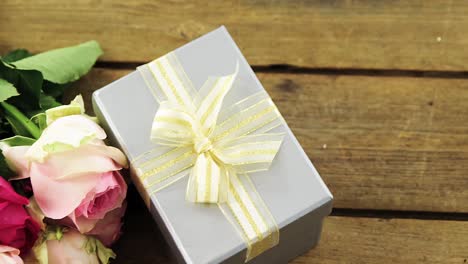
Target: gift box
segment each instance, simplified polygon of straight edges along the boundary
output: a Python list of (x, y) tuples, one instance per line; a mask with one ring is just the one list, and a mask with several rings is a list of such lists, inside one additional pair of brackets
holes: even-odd
[(284, 263), (314, 247), (319, 241), (323, 220), (331, 211), (333, 197), (245, 59), (225, 28), (221, 27), (152, 62), (139, 67), (135, 71), (93, 93), (93, 107), (111, 142), (125, 153), (129, 160), (132, 179), (172, 249), (178, 261), (189, 263)]

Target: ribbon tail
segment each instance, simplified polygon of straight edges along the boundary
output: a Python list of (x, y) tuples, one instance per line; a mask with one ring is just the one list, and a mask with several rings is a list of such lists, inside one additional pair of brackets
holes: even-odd
[(228, 182), (226, 170), (215, 162), (210, 154), (205, 153), (199, 155), (190, 173), (186, 194), (186, 200), (191, 202), (200, 203), (216, 203), (225, 202), (227, 199), (227, 188)]
[(250, 260), (278, 244), (279, 240), (279, 229), (274, 218), (256, 190), (254, 185), (247, 174), (237, 174), (232, 170), (227, 171), (229, 179), (228, 199), (226, 203), (217, 204), (225, 216), (238, 231), (246, 243), (247, 247), (246, 258), (246, 262)]

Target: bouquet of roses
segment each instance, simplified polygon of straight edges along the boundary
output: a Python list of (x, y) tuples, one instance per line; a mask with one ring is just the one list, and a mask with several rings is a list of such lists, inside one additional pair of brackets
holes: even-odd
[(115, 258), (114, 252), (109, 247), (118, 239), (126, 206), (125, 202), (127, 186), (119, 171), (128, 165), (126, 159), (121, 151), (104, 143), (106, 136), (104, 131), (98, 124), (96, 119), (85, 114), (83, 99), (78, 95), (69, 105), (60, 105), (60, 101), (64, 90), (68, 84), (76, 80), (88, 72), (102, 52), (98, 44), (92, 41), (77, 46), (55, 50), (33, 56), (24, 50), (16, 50), (0, 59), (0, 150), (0, 263), (23, 263), (22, 257), (41, 263), (108, 263), (110, 258)]

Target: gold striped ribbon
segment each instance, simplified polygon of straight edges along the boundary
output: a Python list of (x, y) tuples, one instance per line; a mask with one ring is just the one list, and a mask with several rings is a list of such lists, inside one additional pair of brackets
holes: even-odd
[(227, 218), (240, 233), (247, 245), (246, 262), (279, 243), (279, 231), (275, 221), (250, 179), (248, 173), (268, 169), (280, 147), (284, 134), (276, 134), (269, 131), (283, 123), (281, 116), (271, 99), (264, 91), (251, 95), (229, 107), (223, 107), (223, 101), (235, 81), (238, 71), (238, 64), (233, 74), (219, 77), (210, 77), (197, 92), (174, 53), (169, 54), (138, 68), (151, 92), (160, 105), (154, 117), (150, 138), (159, 146), (135, 158), (132, 162), (137, 172), (137, 176), (150, 196), (188, 175), (189, 179), (186, 191), (186, 199), (191, 202), (217, 204)]

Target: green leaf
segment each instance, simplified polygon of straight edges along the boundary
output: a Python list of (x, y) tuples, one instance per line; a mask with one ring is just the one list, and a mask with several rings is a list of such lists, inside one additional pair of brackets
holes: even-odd
[(10, 146), (10, 147), (21, 146), (30, 146), (36, 142), (36, 139), (31, 138), (22, 136), (12, 136), (14, 137), (7, 138), (0, 140), (0, 142), (2, 142)]
[(4, 62), (0, 59), (0, 78), (4, 79), (13, 84), (14, 85), (16, 85), (18, 81), (19, 77), (17, 73), (14, 69), (9, 66), (9, 64)]
[(4, 110), (5, 117), (12, 127), (12, 128), (16, 135), (27, 136), (32, 136), (35, 138), (39, 138), (41, 134), (40, 129), (28, 118), (20, 111), (14, 106), (6, 102), (0, 102), (0, 104)]
[(3, 79), (0, 79), (0, 102), (2, 102), (11, 97), (19, 95), (19, 94), (13, 84)]
[(42, 132), (47, 126), (46, 118), (46, 114), (42, 112), (42, 113), (37, 114), (32, 117), (31, 120), (32, 121), (38, 126), (41, 131)]
[(1, 58), (2, 61), (8, 63), (14, 62), (25, 58), (33, 55), (30, 53), (25, 49), (16, 49), (18, 50), (14, 50), (9, 53)]
[(25, 127), (19, 121), (14, 118), (10, 116), (5, 116), (6, 119), (10, 125), (12, 129), (14, 134), (19, 135), (25, 136), (29, 136), (31, 135)]
[(7, 66), (7, 64), (0, 60), (0, 77), (6, 80), (15, 86), (17, 90), (20, 95), (8, 100), (17, 107), (23, 110), (33, 110), (39, 108), (39, 102), (43, 80), (42, 74), (38, 71), (34, 70), (23, 70), (13, 69)]
[(90, 41), (79, 45), (49, 51), (39, 54), (11, 63), (13, 65), (18, 69), (29, 70), (37, 70), (41, 72), (46, 80), (56, 83), (61, 84), (67, 83), (78, 79), (89, 71), (96, 61), (99, 56), (102, 55), (102, 51), (97, 41)]
[(40, 98), (39, 104), (41, 109), (44, 110), (60, 106), (62, 105), (56, 101), (54, 97), (41, 93)]
[(116, 254), (111, 250), (113, 249), (108, 248), (102, 244), (99, 240), (93, 237), (89, 236), (88, 236), (84, 246), (84, 248), (88, 254), (96, 254), (101, 264), (107, 264), (109, 263), (111, 258), (114, 259), (116, 258)]
[(97, 255), (100, 261), (100, 263), (107, 264), (110, 262), (110, 259), (114, 259), (116, 258), (116, 254), (114, 253), (112, 249), (105, 247), (100, 241), (96, 239), (97, 249)]
[(21, 95), (25, 94), (26, 95), (33, 97), (35, 101), (36, 100), (39, 101), (41, 93), (41, 91), (43, 80), (41, 73), (35, 70), (20, 70), (22, 71), (18, 71), (18, 73), (20, 77), (20, 82), (19, 87), (21, 87), (23, 91), (20, 91)]
[(42, 91), (43, 89), (44, 93), (53, 97), (60, 101), (61, 97), (63, 94), (66, 88), (67, 88), (71, 85), (69, 84), (58, 84), (50, 82), (46, 80), (45, 80), (43, 84)]

